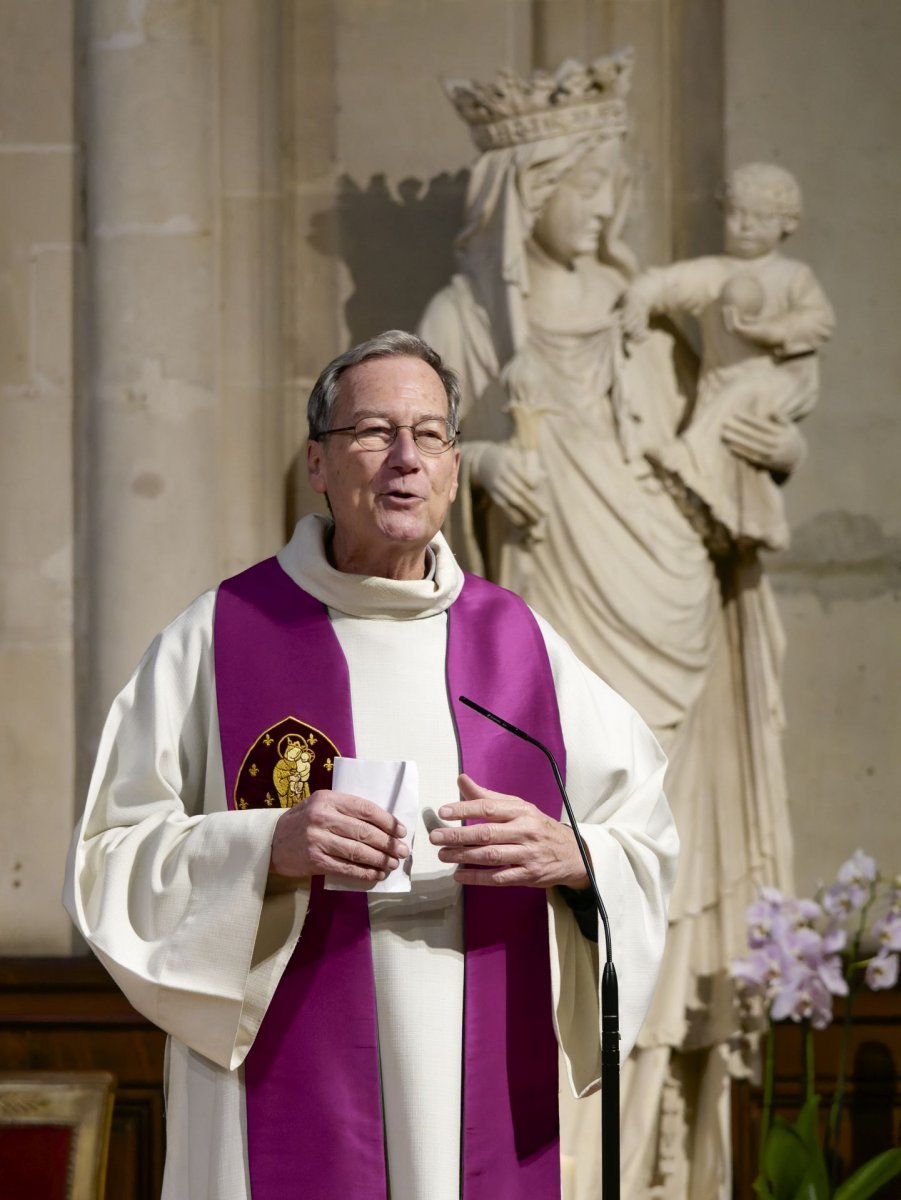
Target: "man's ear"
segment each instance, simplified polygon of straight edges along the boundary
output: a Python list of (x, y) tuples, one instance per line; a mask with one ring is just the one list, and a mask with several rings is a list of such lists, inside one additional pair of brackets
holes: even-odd
[(326, 482), (323, 458), (323, 447), (319, 441), (309, 440), (307, 446), (307, 463), (308, 475), (312, 489), (317, 493), (326, 494)]
[(449, 494), (449, 502), (453, 503), (458, 493), (459, 481), (459, 471), (461, 459), (461, 451), (456, 447), (452, 452), (454, 456), (454, 463), (453, 476)]

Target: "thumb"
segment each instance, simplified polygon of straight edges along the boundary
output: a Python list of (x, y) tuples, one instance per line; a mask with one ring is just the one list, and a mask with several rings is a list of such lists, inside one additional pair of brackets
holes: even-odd
[(473, 800), (478, 798), (485, 793), (485, 789), (479, 785), (467, 774), (464, 773), (458, 776), (457, 785), (462, 798), (466, 800)]

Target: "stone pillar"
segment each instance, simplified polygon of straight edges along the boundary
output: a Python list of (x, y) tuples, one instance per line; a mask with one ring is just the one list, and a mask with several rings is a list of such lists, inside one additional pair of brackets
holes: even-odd
[(70, 944), (69, 922), (58, 901), (63, 865), (71, 827), (74, 741), (73, 556), (73, 395), (72, 316), (77, 243), (78, 155), (71, 108), (73, 2), (28, 6), (5, 0), (0, 3), (0, 113), (0, 435), (0, 797), (0, 954), (62, 954)]
[(0, 753), (4, 767), (0, 809), (0, 953), (61, 953), (71, 947), (71, 926), (58, 901), (66, 848), (82, 802), (106, 708), (154, 634), (200, 591), (279, 547), (284, 526), (286, 448), (280, 302), (282, 283), (281, 90), (292, 69), (281, 44), (281, 0), (98, 0), (90, 4), (23, 5), (0, 0), (0, 173), (0, 506), (6, 518), (0, 525)]
[(199, 593), (279, 547), (284, 510), (280, 296), (279, 28), (277, 0), (143, 0), (138, 4), (98, 0), (84, 9), (81, 105), (86, 158), (86, 303), (81, 311), (84, 393), (78, 471), (82, 503), (80, 635), (80, 784), (83, 791), (106, 709), (155, 633)]
[(218, 309), (219, 313), (218, 352), (222, 433), (218, 458), (220, 575), (229, 575), (276, 551), (285, 539), (285, 464), (296, 444), (285, 441), (282, 299), (285, 253), (281, 148), (283, 127), (282, 86), (292, 57), (282, 44), (281, 0), (222, 0), (212, 8), (216, 15), (218, 51), (215, 108), (218, 125)]
[(82, 721), (79, 740), (84, 780), (107, 707), (132, 670), (153, 633), (217, 578), (217, 461), (220, 432), (216, 399), (216, 235), (213, 190), (218, 149), (211, 99), (215, 84), (211, 21), (206, 3), (172, 5), (151, 0), (136, 5), (97, 0), (84, 8), (83, 138), (86, 146), (86, 303), (82, 315), (81, 343), (84, 349), (84, 409), (78, 469), (83, 500), (80, 628), (84, 639), (81, 665)]
[(288, 521), (312, 511), (326, 511), (322, 499), (309, 488), (306, 472), (306, 400), (320, 368), (348, 345), (341, 309), (342, 290), (346, 290), (346, 271), (338, 256), (338, 197), (336, 132), (336, 50), (335, 7), (331, 0), (287, 0), (282, 7), (283, 176), (285, 191), (285, 234), (283, 242), (283, 329), (285, 352), (285, 467), (289, 480)]

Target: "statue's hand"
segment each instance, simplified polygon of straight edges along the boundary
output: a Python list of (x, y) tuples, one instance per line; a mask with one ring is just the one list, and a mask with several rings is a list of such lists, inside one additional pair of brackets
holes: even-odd
[(649, 307), (646, 301), (639, 296), (634, 288), (628, 288), (623, 295), (619, 303), (624, 334), (630, 340), (637, 342), (645, 340), (649, 332)]
[(755, 465), (780, 473), (790, 473), (802, 460), (806, 451), (806, 443), (796, 424), (777, 415), (763, 416), (748, 414), (735, 414), (727, 419), (722, 426), (721, 435), (723, 441), (732, 452)]
[(536, 538), (548, 512), (548, 501), (546, 487), (546, 474), (541, 466), (536, 453), (522, 450), (508, 443), (488, 443), (483, 448), (478, 461), (477, 479), (480, 485), (516, 526), (529, 529)]
[(722, 310), (722, 320), (727, 331), (738, 335), (778, 353), (785, 345), (787, 332), (781, 319), (771, 317), (764, 318), (742, 313), (735, 305), (725, 305)]

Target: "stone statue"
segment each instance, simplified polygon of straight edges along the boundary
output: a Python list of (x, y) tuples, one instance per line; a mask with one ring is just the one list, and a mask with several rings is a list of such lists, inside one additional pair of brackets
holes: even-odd
[[(630, 193), (623, 151), (632, 60), (628, 50), (585, 66), (572, 62), (525, 79), (505, 71), (492, 85), (452, 82), (448, 92), (481, 152), (471, 172), (464, 227), (456, 242), (460, 272), (428, 304), (419, 330), (461, 374), (463, 386), (463, 457), (457, 523), (450, 533), (465, 565), (517, 591), (568, 638), (585, 662), (625, 696), (654, 728), (671, 759), (668, 788), (684, 849), (664, 970), (651, 1013), (623, 1075), (623, 1195), (704, 1200), (730, 1195), (729, 1084), (754, 1033), (743, 1029), (727, 966), (744, 948), (743, 913), (761, 884), (790, 887), (791, 849), (781, 757), (780, 625), (742, 505), (737, 522), (668, 467), (670, 452), (695, 453), (701, 474), (717, 475), (724, 497), (731, 486), (714, 434), (678, 445), (689, 407), (677, 384), (670, 337), (647, 329), (646, 314), (666, 301), (643, 292), (634, 258), (620, 238)], [(812, 400), (789, 392), (790, 318), (769, 301), (774, 288), (785, 297), (787, 283), (772, 283), (760, 276), (722, 292), (728, 271), (709, 299), (727, 310), (728, 336), (748, 340), (735, 361), (757, 358), (760, 345), (785, 347), (786, 355), (766, 354), (781, 383), (775, 407), (754, 395), (713, 403), (731, 466), (735, 454), (771, 479), (786, 475), (800, 455), (795, 420)], [(576, 1158), (578, 1200), (598, 1195), (598, 1110), (589, 1099), (568, 1106), (562, 1099), (564, 1151)], [(786, 318), (785, 337), (767, 326), (773, 306)]]
[(802, 447), (799, 433), (793, 437), (790, 424), (807, 415), (817, 399), (818, 376), (815, 352), (831, 335), (835, 324), (832, 309), (811, 269), (778, 253), (777, 246), (797, 227), (801, 214), (801, 190), (790, 172), (773, 164), (751, 163), (734, 170), (725, 188), (725, 252), (646, 271), (628, 287), (623, 305), (626, 336), (638, 341), (647, 336), (649, 313), (689, 313), (698, 319), (704, 343), (696, 403), (689, 425), (677, 439), (648, 451), (650, 459), (703, 501), (712, 522), (724, 525), (727, 539), (746, 540), (777, 551), (789, 543), (781, 490), (768, 468), (759, 466), (746, 438), (754, 432), (746, 417), (772, 425), (778, 435), (785, 434), (793, 463)]

